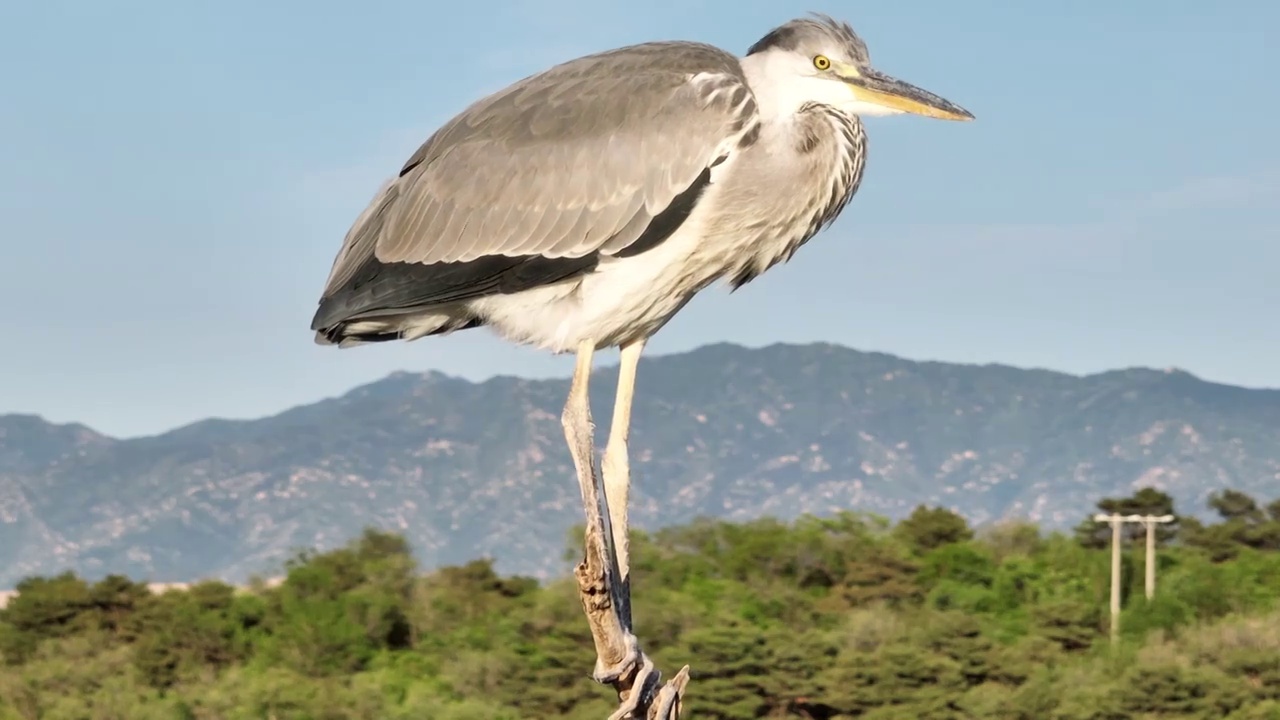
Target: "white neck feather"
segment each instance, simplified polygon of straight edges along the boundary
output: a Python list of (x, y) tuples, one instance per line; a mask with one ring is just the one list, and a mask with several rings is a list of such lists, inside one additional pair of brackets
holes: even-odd
[(797, 75), (795, 58), (787, 54), (766, 51), (747, 56), (740, 61), (748, 83), (755, 95), (761, 117), (766, 121), (777, 121), (795, 114), (805, 103), (813, 100), (810, 82), (805, 82), (806, 78)]
[(755, 94), (762, 119), (769, 121), (780, 121), (793, 116), (805, 103), (814, 102), (830, 105), (852, 115), (864, 116), (886, 116), (899, 114), (903, 111), (857, 99), (849, 86), (836, 78), (820, 75), (812, 70), (806, 59), (792, 53), (765, 51), (742, 58), (740, 62), (749, 85)]

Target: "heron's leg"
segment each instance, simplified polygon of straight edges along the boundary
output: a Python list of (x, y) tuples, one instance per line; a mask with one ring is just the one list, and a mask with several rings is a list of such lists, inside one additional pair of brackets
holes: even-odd
[[(621, 346), (618, 380), (610, 432), (602, 463), (604, 489), (610, 520), (611, 535), (619, 566), (619, 577), (624, 596), (629, 601), (629, 523), (628, 516), (630, 480), (628, 439), (637, 368), (645, 344), (644, 339)], [(624, 623), (629, 627), (631, 623), (629, 602), (623, 609)]]
[(588, 539), (595, 526), (602, 525), (602, 515), (596, 474), (593, 425), (589, 402), (589, 382), (594, 352), (594, 344), (584, 342), (577, 351), (575, 368), (562, 418), (566, 439), (579, 482), (587, 527)]
[[(562, 418), (566, 438), (579, 480), (586, 522), (584, 559), (575, 570), (581, 600), (589, 622), (597, 652), (595, 679), (603, 683), (620, 683), (638, 668), (642, 656), (629, 624), (623, 621), (627, 599), (623, 597), (619, 583), (616, 557), (610, 550), (606, 527), (607, 517), (602, 505), (595, 471), (593, 431), (588, 396), (589, 379), (595, 344), (586, 342), (579, 346), (574, 374)], [(631, 683), (627, 680), (625, 691), (631, 691)]]
[[(579, 346), (573, 379), (562, 417), (566, 437), (580, 483), (586, 523), (584, 560), (574, 569), (580, 600), (588, 620), (597, 654), (594, 677), (598, 682), (612, 685), (618, 693), (620, 705), (608, 720), (632, 720), (640, 717), (655, 720), (676, 720), (689, 673), (687, 664), (670, 681), (660, 687), (661, 678), (653, 663), (641, 650), (630, 625), (629, 594), (621, 580), (617, 553), (610, 550), (611, 543), (605, 533), (610, 511), (602, 507), (595, 473), (593, 432), (588, 397), (588, 387), (595, 344), (587, 342)], [(623, 429), (610, 435), (611, 458), (622, 458), (624, 474), (626, 467), (626, 429), (628, 425), (635, 371), (642, 344), (624, 347), (618, 395), (614, 416), (614, 427)], [(610, 532), (621, 530), (625, 548), (627, 475), (614, 473), (614, 484), (621, 478), (623, 490), (617, 504), (621, 508), (616, 529), (611, 527)], [(606, 505), (612, 505), (613, 498), (606, 497)]]

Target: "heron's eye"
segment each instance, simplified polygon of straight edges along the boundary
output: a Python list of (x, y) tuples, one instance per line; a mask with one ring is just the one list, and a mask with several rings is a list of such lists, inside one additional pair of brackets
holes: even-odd
[(813, 58), (813, 63), (816, 69), (825, 71), (829, 69), (831, 65), (829, 58), (824, 55), (818, 55)]

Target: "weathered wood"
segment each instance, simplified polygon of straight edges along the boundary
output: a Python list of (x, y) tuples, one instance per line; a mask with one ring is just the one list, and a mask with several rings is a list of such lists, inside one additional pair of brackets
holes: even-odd
[(684, 666), (667, 684), (661, 684), (661, 674), (641, 649), (631, 626), (629, 588), (615, 581), (619, 574), (616, 556), (606, 538), (603, 517), (607, 517), (598, 492), (583, 498), (587, 521), (584, 537), (584, 558), (575, 569), (581, 603), (589, 624), (597, 654), (594, 677), (597, 682), (612, 685), (619, 697), (620, 707), (607, 720), (678, 720), (685, 688), (689, 679), (689, 666)]

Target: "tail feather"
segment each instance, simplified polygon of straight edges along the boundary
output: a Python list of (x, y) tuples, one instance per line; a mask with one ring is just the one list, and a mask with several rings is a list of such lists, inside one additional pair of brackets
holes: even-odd
[(385, 317), (378, 317), (341, 321), (331, 326), (316, 329), (315, 344), (345, 348), (365, 344), (400, 340), (410, 341), (430, 336), (445, 335), (454, 332), (483, 326), (485, 322), (481, 318), (471, 315), (449, 315), (433, 313), (429, 314), (407, 314)]

